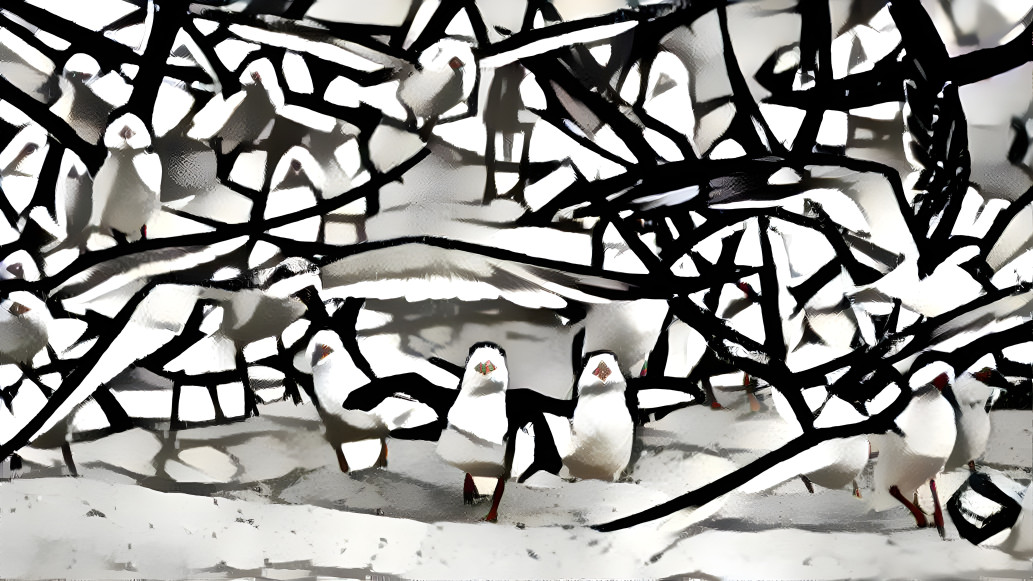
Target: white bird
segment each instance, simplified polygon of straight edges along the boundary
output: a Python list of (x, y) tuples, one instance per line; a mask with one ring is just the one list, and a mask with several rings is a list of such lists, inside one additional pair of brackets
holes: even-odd
[[(810, 492), (814, 492), (811, 482), (826, 488), (837, 489), (852, 484), (855, 496), (861, 496), (856, 480), (867, 464), (871, 452), (867, 436), (860, 435), (847, 438), (837, 438), (825, 441), (798, 455), (793, 461), (793, 465), (799, 472)], [(819, 413), (814, 421), (814, 428), (835, 427), (863, 421), (865, 417), (848, 403), (837, 397), (829, 397), (822, 402)], [(795, 414), (782, 392), (772, 389), (772, 397), (776, 410), (783, 419), (792, 426), (794, 437), (803, 433)]]
[(45, 303), (33, 294), (25, 291), (13, 291), (0, 300), (0, 364), (15, 364), (24, 365), (30, 363), (37, 353), (47, 346), (49, 338), (49, 329), (53, 323), (53, 319)]
[(64, 179), (58, 181), (56, 189), (58, 196), (59, 206), (63, 209), (65, 237), (53, 246), (47, 249), (47, 253), (52, 253), (68, 248), (76, 248), (82, 252), (86, 250), (86, 242), (89, 236), (89, 227), (93, 204), (93, 180), (86, 171), (72, 163), (67, 166)]
[(477, 74), (477, 64), (469, 44), (456, 39), (444, 38), (429, 47), (420, 54), (417, 66), (406, 66), (403, 71), (396, 96), (408, 113), (424, 123), (433, 122), (439, 117), (469, 97), (473, 89)]
[(498, 478), (491, 507), (485, 520), (496, 523), (498, 509), (504, 490), (504, 484), (509, 475), (512, 459), (506, 440), (508, 421), (506, 410), (506, 393), (509, 381), (505, 354), (499, 346), (491, 343), (478, 343), (471, 348), (457, 398), (447, 416), (448, 423), (438, 442), (437, 453), (445, 461), (466, 473), (464, 484), (464, 502), (472, 504), (475, 491), (473, 476)]
[(627, 385), (618, 365), (616, 358), (611, 352), (593, 353), (588, 359), (577, 383), (577, 402), (571, 422), (571, 450), (563, 460), (572, 477), (597, 479), (611, 481), (619, 477), (630, 461), (632, 446), (634, 426), (625, 395)]
[(266, 86), (268, 74), (264, 75), (258, 70), (257, 63), (249, 68), (252, 72), (241, 76), (244, 80), (241, 91), (230, 97), (225, 103), (233, 109), (215, 135), (222, 139), (221, 149), (224, 154), (243, 144), (250, 145), (257, 143), (266, 133), (268, 126), (275, 119), (276, 107)]
[(93, 186), (94, 202), (90, 219), (90, 225), (113, 229), (127, 236), (141, 231), (161, 208), (159, 193), (162, 169), (158, 155), (144, 151), (151, 144), (150, 136), (143, 122), (136, 115), (129, 113), (113, 122), (105, 133), (104, 141), (109, 150), (108, 156), (96, 174)]
[(324, 330), (316, 333), (311, 341), (310, 356), (315, 394), (318, 399), (318, 410), (325, 429), (324, 436), (335, 450), (341, 470), (346, 473), (352, 468), (346, 457), (351, 444), (364, 444), (372, 440), (379, 440), (380, 453), (374, 467), (387, 467), (387, 450), (386, 438), (391, 430), (425, 424), (435, 419), (433, 412), (423, 404), (390, 396), (369, 411), (342, 408), (342, 404), (353, 391), (369, 383), (370, 379), (357, 366), (338, 335), (334, 332)]
[[(318, 200), (302, 160), (315, 162), (302, 147), (293, 147), (278, 162), (273, 172), (272, 188), (268, 195), (263, 216), (267, 220), (309, 209), (315, 206)], [(318, 240), (321, 226), (321, 217), (317, 215), (269, 230), (269, 234), (293, 240), (314, 242)]]
[(987, 384), (995, 370), (989, 367), (984, 367), (975, 372), (965, 371), (949, 391), (944, 391), (944, 395), (954, 406), (957, 435), (953, 449), (947, 460), (945, 468), (949, 470), (967, 465), (974, 468), (974, 461), (982, 456), (986, 449), (989, 439), (991, 426), (989, 416), (986, 410), (986, 403), (993, 393), (993, 387)]
[(908, 499), (925, 483), (929, 483), (933, 498), (935, 523), (943, 537), (943, 517), (934, 479), (942, 470), (954, 447), (957, 431), (953, 408), (941, 393), (954, 382), (954, 370), (944, 362), (934, 362), (911, 375), (912, 399), (896, 419), (896, 425), (904, 435), (890, 433), (876, 436), (879, 455), (874, 473), (875, 491), (872, 507), (881, 511), (891, 504), (890, 498), (894, 498), (910, 510), (920, 528), (928, 525), (920, 506)]
[(100, 65), (93, 57), (82, 53), (73, 54), (66, 62), (59, 83), (62, 95), (51, 108), (54, 113), (65, 120), (82, 139), (91, 144), (97, 144), (104, 134), (109, 115), (114, 107), (96, 94), (91, 87), (101, 72)]
[(1033, 557), (1033, 483), (1026, 488), (1023, 496), (1019, 516), (1007, 538), (1003, 541), (999, 547), (1003, 551), (1020, 558), (1028, 559)]

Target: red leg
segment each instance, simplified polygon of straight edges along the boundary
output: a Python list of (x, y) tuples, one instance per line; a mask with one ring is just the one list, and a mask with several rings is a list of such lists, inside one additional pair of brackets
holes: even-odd
[(498, 518), (498, 514), (497, 514), (499, 505), (504, 492), (505, 482), (505, 478), (501, 477), (498, 479), (496, 487), (493, 495), (492, 504), (490, 509), (484, 520), (491, 522), (497, 522)]
[(858, 485), (856, 480), (854, 480), (853, 483), (853, 495), (859, 499), (863, 497), (862, 496)]
[(809, 479), (804, 475), (800, 475), (801, 480), (802, 480), (806, 487), (809, 493), (814, 494), (814, 490), (813, 485)]
[(464, 481), (463, 496), (464, 504), (473, 504), (476, 494), (476, 488), (471, 474), (467, 473)]
[(717, 401), (711, 384), (709, 379), (705, 379), (702, 383), (704, 388), (705, 394), (711, 408), (715, 410), (723, 409), (723, 406)]
[(920, 528), (924, 528), (928, 525), (925, 515), (918, 506), (905, 498), (896, 485), (890, 487), (889, 493), (904, 505), (912, 514), (916, 521), (916, 525)]
[(344, 473), (349, 473), (349, 466), (342, 449), (340, 444), (334, 446), (341, 471)]
[(760, 403), (758, 399), (753, 392), (748, 391), (747, 394), (750, 406), (751, 412), (759, 412), (761, 408)]
[(381, 439), (381, 453), (377, 461), (376, 466), (380, 468), (386, 468), (388, 464), (387, 459), (388, 452), (386, 443), (386, 439)]
[(968, 464), (968, 466), (971, 472), (975, 472), (977, 471), (976, 468), (974, 461), (969, 461)]
[(940, 502), (938, 496), (935, 480), (930, 479), (930, 488), (932, 493), (934, 505), (934, 522), (938, 532), (942, 538), (946, 538), (944, 519)]

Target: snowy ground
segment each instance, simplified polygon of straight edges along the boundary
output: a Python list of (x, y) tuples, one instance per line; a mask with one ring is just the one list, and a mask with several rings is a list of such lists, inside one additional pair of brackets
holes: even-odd
[[(811, 496), (799, 480), (790, 480), (760, 495), (733, 494), (696, 511), (615, 533), (598, 533), (586, 526), (640, 510), (712, 480), (762, 452), (770, 415), (747, 413), (734, 404), (721, 412), (700, 408), (685, 409), (640, 431), (637, 462), (622, 483), (536, 478), (534, 485), (509, 483), (497, 525), (478, 521), (487, 511), (486, 502), (466, 507), (461, 500), (462, 473), (436, 459), (433, 442), (390, 441), (389, 468), (340, 473), (333, 453), (322, 438), (311, 406), (265, 405), (262, 417), (229, 426), (182, 431), (175, 440), (138, 430), (72, 446), (81, 478), (62, 477), (57, 450), (27, 451), (23, 476), (0, 486), (0, 577), (11, 578), (365, 578), (373, 573), (415, 578), (655, 578), (675, 576), (765, 579), (984, 577), (1029, 578), (1031, 563), (960, 539), (948, 520), (948, 541), (941, 541), (934, 529), (918, 530), (904, 507), (876, 514), (846, 490), (820, 490)], [(994, 434), (985, 462), (1023, 483), (1029, 482), (1033, 440), (1029, 411), (993, 412)], [(941, 479), (948, 497), (966, 476), (957, 472)]]

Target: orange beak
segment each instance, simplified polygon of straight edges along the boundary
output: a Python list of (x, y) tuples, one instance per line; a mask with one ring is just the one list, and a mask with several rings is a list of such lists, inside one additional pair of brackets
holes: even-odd
[(320, 356), (320, 360), (324, 359), (332, 353), (333, 351), (329, 346), (325, 345), (320, 345), (319, 350)]
[(12, 302), (11, 306), (9, 307), (9, 311), (16, 316), (20, 316), (23, 315), (31, 310), (30, 308), (20, 303), (16, 302)]

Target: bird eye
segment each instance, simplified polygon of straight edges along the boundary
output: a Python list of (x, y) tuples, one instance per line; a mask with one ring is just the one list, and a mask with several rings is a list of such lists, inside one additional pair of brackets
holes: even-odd
[(11, 274), (18, 278), (24, 278), (24, 270), (21, 264), (16, 263), (8, 266), (6, 270)]

